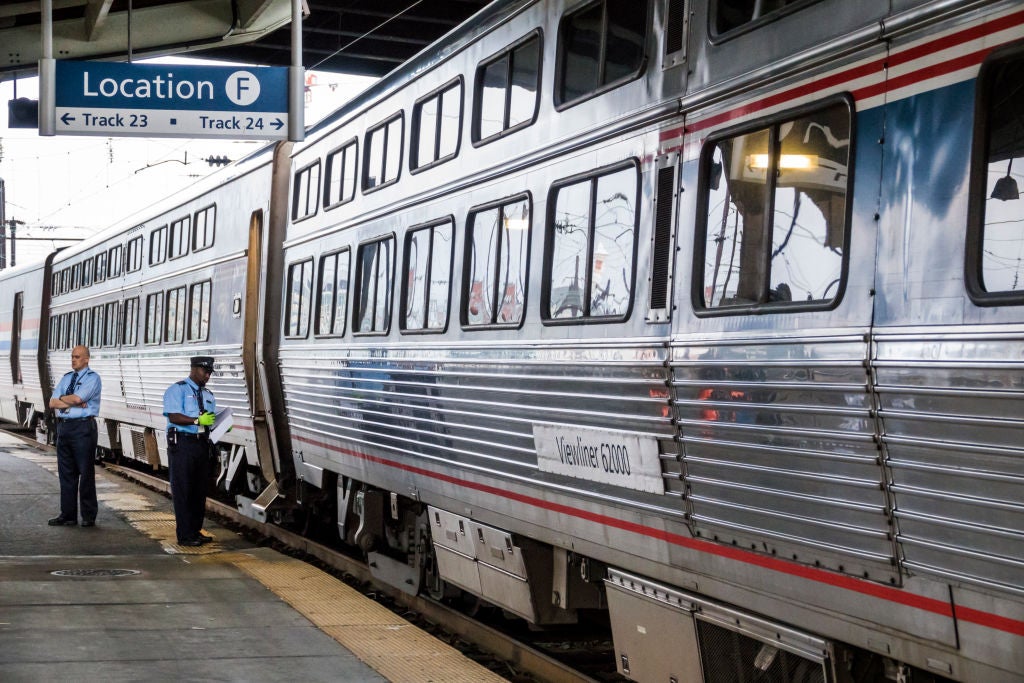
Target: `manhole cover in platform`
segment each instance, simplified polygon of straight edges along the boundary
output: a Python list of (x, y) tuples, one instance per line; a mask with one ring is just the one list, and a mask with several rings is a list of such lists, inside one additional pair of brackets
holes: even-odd
[(114, 577), (138, 575), (141, 574), (141, 570), (125, 569), (66, 569), (64, 570), (58, 570), (51, 572), (52, 575), (66, 577), (85, 577), (89, 578), (96, 577)]

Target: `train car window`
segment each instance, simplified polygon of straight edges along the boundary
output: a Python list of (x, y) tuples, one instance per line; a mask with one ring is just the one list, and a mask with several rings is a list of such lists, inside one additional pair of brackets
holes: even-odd
[(92, 327), (91, 342), (87, 342), (93, 347), (98, 348), (104, 346), (104, 335), (106, 323), (106, 310), (104, 305), (100, 304), (92, 307)]
[(135, 346), (137, 342), (137, 336), (139, 313), (139, 298), (135, 297), (124, 301), (124, 314), (122, 320), (121, 336), (120, 341), (122, 346)]
[(403, 331), (443, 331), (447, 328), (450, 297), (454, 231), (453, 220), (449, 218), (439, 223), (412, 229), (406, 234), (404, 254), (405, 260), (402, 283), (400, 326)]
[(122, 264), (122, 255), (123, 253), (121, 245), (116, 245), (108, 251), (107, 267), (108, 271), (108, 278), (113, 278), (121, 276)]
[(346, 332), (346, 318), (349, 281), (350, 251), (346, 249), (320, 257), (316, 322), (316, 336), (340, 336)]
[(154, 229), (150, 234), (149, 266), (151, 266), (163, 263), (167, 257), (167, 234), (168, 226), (164, 225)]
[(477, 68), (472, 131), (474, 143), (489, 141), (526, 127), (535, 122), (538, 113), (541, 58), (541, 35), (535, 32), (480, 64)]
[(352, 140), (339, 149), (332, 152), (327, 156), (324, 198), (324, 209), (330, 209), (353, 200), (355, 196), (357, 173), (357, 160), (358, 144), (356, 140)]
[(1024, 200), (1020, 193), (1020, 183), (1024, 176), (1024, 84), (1024, 42), (1000, 52), (983, 66), (979, 79), (976, 120), (975, 150), (970, 201), (966, 272), (968, 289), (973, 300), (980, 305), (1024, 304)]
[(126, 272), (133, 272), (141, 269), (142, 265), (143, 245), (143, 236), (140, 235), (133, 238), (128, 241), (125, 253), (125, 268)]
[(120, 307), (120, 302), (110, 302), (105, 305), (105, 322), (103, 340), (103, 346), (116, 346), (118, 342), (119, 309)]
[(320, 159), (317, 160), (296, 172), (293, 181), (292, 204), (292, 221), (298, 221), (316, 214), (319, 202), (320, 182)]
[(819, 0), (713, 0), (709, 9), (710, 35), (717, 38), (741, 33), (773, 20), (783, 15), (814, 3)]
[(72, 291), (71, 282), (72, 284), (71, 273), (71, 268), (64, 268), (61, 272), (61, 276), (62, 280), (61, 285), (61, 291), (65, 293)]
[(107, 277), (107, 252), (104, 251), (97, 254), (94, 261), (94, 283), (102, 283)]
[(644, 68), (648, 2), (626, 3), (613, 0), (602, 0), (589, 4), (563, 18), (560, 26), (555, 105), (563, 107), (608, 90), (639, 76)]
[(93, 282), (94, 266), (94, 262), (92, 257), (91, 257), (82, 262), (82, 286), (83, 288), (91, 286)]
[(70, 348), (69, 325), (68, 314), (61, 314), (60, 317), (59, 346), (61, 350)]
[(190, 285), (188, 338), (189, 342), (209, 340), (209, 333), (211, 298), (211, 292), (212, 284), (210, 280)]
[(707, 141), (701, 155), (700, 200), (703, 206), (694, 253), (695, 266), (693, 300), (697, 312), (762, 307), (826, 307), (837, 301), (842, 289), (848, 233), (847, 224), (852, 138), (850, 102), (844, 100), (794, 115), (783, 115), (768, 123)]
[(189, 252), (190, 242), (190, 227), (191, 217), (187, 215), (170, 224), (168, 236), (168, 259), (174, 259), (179, 258), (185, 255)]
[(184, 286), (167, 290), (165, 298), (164, 342), (169, 343), (179, 343), (183, 341), (185, 332), (187, 303), (186, 294), (186, 288)]
[(395, 239), (392, 235), (360, 245), (357, 252), (353, 330), (358, 334), (386, 334), (390, 331)]
[(362, 188), (364, 192), (377, 189), (395, 183), (399, 178), (402, 159), (404, 124), (404, 115), (400, 112), (391, 118), (369, 130), (366, 134)]
[(467, 225), (467, 244), (463, 282), (464, 291), (461, 321), (464, 326), (514, 326), (522, 323), (525, 307), (528, 257), (531, 227), (531, 203), (529, 197), (519, 197), (514, 200), (480, 208), (470, 213)]
[(51, 276), (51, 297), (56, 297), (62, 293), (60, 288), (61, 282), (60, 272), (54, 272)]
[(70, 269), (71, 273), (70, 279), (71, 283), (70, 286), (71, 290), (78, 290), (81, 285), (81, 263), (77, 263), (72, 265)]
[(313, 262), (311, 258), (290, 265), (288, 271), (286, 298), (285, 335), (291, 338), (306, 338), (308, 334), (309, 321), (312, 295)]
[(192, 239), (192, 247), (193, 251), (199, 251), (211, 247), (214, 242), (216, 217), (216, 206), (213, 205), (196, 211), (193, 218)]
[(549, 205), (554, 207), (548, 219), (544, 288), (541, 306), (545, 320), (620, 319), (627, 317), (632, 306), (639, 218), (639, 173), (635, 164), (629, 164), (583, 177), (577, 177), (554, 185)]
[[(68, 314), (68, 335), (74, 344), (89, 344), (88, 333), (83, 334), (80, 329), (81, 315), (79, 311), (73, 311)], [(88, 317), (85, 319), (88, 321)]]
[(152, 293), (146, 296), (146, 319), (144, 339), (144, 344), (159, 344), (162, 338), (163, 308), (163, 292)]
[(442, 163), (453, 158), (458, 154), (461, 131), (463, 92), (463, 84), (461, 78), (415, 102), (413, 110), (411, 156), (410, 162), (412, 170), (416, 171)]

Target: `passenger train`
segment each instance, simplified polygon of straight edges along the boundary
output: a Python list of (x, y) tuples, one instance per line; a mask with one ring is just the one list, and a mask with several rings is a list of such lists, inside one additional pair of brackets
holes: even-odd
[(155, 207), (41, 263), (0, 275), (0, 416), (52, 437), (46, 401), (75, 344), (86, 343), (104, 383), (100, 428), (102, 451), (166, 467), (162, 391), (186, 373), (190, 355), (213, 355), (217, 404), (232, 407), (236, 427), (220, 444), (219, 487), (254, 519), (326, 518), (344, 541), (364, 551), (377, 578), (413, 593), (471, 596), (541, 628), (604, 612), (611, 623), (618, 671), (636, 681), (1024, 681), (1024, 203), (1017, 188), (1024, 169), (1024, 4), (1013, 0), (499, 0), (309, 130), (303, 142), (274, 144)]

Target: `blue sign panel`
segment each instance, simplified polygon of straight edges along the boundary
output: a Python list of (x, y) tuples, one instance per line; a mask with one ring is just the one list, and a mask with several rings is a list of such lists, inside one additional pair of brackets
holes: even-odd
[(287, 137), (288, 128), (288, 68), (173, 65), (72, 61), (57, 61), (55, 73), (55, 97), (56, 133), (77, 134), (117, 135), (275, 139)]

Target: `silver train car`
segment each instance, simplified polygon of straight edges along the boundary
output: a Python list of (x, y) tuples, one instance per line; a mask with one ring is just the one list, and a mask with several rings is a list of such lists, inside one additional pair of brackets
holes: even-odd
[(12, 375), (0, 364), (0, 416), (46, 430), (42, 402), (75, 340), (89, 342), (104, 385), (105, 450), (165, 466), (159, 399), (192, 354), (215, 355), (220, 369), (210, 384), (240, 426), (221, 448), (220, 487), (255, 519), (301, 517), (335, 526), (341, 539), (364, 551), (377, 578), (413, 593), (472, 596), (540, 627), (608, 614), (620, 673), (636, 681), (1021, 681), (1024, 668), (1024, 209), (1017, 181), (1024, 161), (1024, 9), (1019, 2), (894, 0), (506, 1), (495, 3), (307, 132), (306, 141), (269, 148), (198, 187), (32, 269), (2, 275), (0, 350), (10, 349)]

